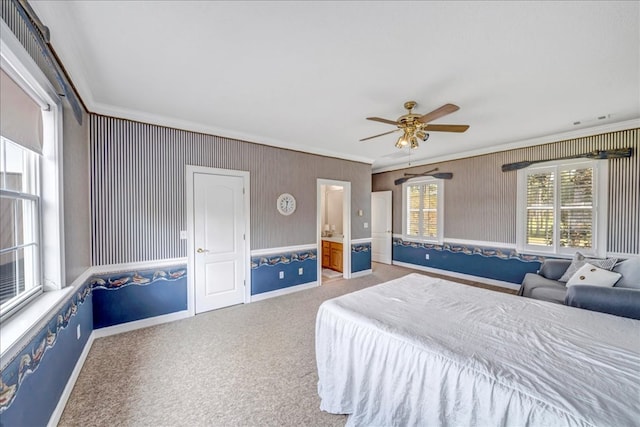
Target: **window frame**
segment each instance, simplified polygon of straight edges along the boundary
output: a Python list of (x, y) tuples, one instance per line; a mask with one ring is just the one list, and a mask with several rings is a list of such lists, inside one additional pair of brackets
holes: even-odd
[[(35, 246), (36, 266), (32, 268), (30, 273), (26, 272), (29, 261), (25, 250), (23, 261), (25, 277), (29, 274), (34, 285), (6, 302), (7, 304), (0, 313), (3, 317), (13, 312), (22, 305), (43, 292), (43, 288), (42, 241), (42, 220), (40, 179), (41, 165), (41, 156), (17, 144), (6, 138), (0, 136), (0, 146), (2, 162), (6, 162), (6, 144), (13, 144), (28, 154), (29, 158), (22, 157), (23, 164), (22, 168), (24, 172), (22, 175), (28, 179), (26, 186), (30, 188), (26, 189), (24, 182), (20, 190), (4, 188), (4, 185), (0, 185), (0, 196), (16, 201), (28, 201), (33, 203), (32, 213), (35, 217), (30, 222), (32, 230), (31, 242), (18, 244), (14, 241), (13, 245), (6, 248), (0, 248), (0, 253), (4, 254)], [(25, 287), (28, 282), (25, 278)], [(7, 165), (3, 164), (5, 171)], [(23, 227), (27, 226), (23, 222)], [(18, 234), (16, 229), (14, 234)]]
[[(517, 171), (517, 194), (516, 249), (519, 253), (523, 253), (547, 256), (552, 255), (563, 257), (572, 257), (577, 250), (586, 255), (598, 257), (606, 257), (608, 214), (608, 165), (607, 160), (577, 159), (561, 160), (547, 162), (521, 169)], [(560, 182), (559, 175), (561, 171), (576, 168), (592, 168), (593, 191), (592, 216), (592, 248), (572, 247), (560, 247), (560, 240)], [(554, 176), (553, 213), (553, 244), (549, 246), (527, 244), (527, 177), (535, 173), (553, 172)]]
[[(7, 25), (0, 19), (0, 66), (43, 110), (42, 118), (43, 140), (42, 154), (39, 159), (39, 177), (40, 202), (38, 207), (40, 215), (39, 233), (40, 243), (40, 272), (43, 292), (59, 290), (66, 286), (64, 248), (63, 168), (62, 158), (63, 114), (61, 101), (54, 87)], [(0, 312), (0, 321), (4, 321), (21, 311), (43, 293), (38, 292)]]
[[(444, 240), (444, 184), (443, 180), (432, 177), (420, 177), (403, 183), (402, 188), (402, 232), (404, 240), (436, 244), (443, 244)], [(420, 236), (409, 235), (407, 227), (408, 227), (407, 216), (408, 212), (407, 199), (407, 188), (410, 186), (421, 185), (424, 184), (436, 184), (437, 188), (437, 205), (436, 209), (437, 215), (437, 230), (435, 239), (427, 238)], [(423, 210), (422, 205), (422, 196), (421, 199), (421, 211)]]

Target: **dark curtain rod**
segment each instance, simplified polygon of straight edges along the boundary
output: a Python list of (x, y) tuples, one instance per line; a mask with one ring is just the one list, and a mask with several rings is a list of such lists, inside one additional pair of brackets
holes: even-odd
[(63, 94), (72, 109), (74, 116), (80, 125), (82, 124), (82, 115), (83, 109), (74, 91), (72, 86), (49, 45), (50, 36), (48, 27), (44, 26), (31, 7), (26, 0), (11, 0), (21, 18), (33, 36), (50, 68), (53, 70), (56, 79), (62, 88)]
[(561, 160), (585, 158), (590, 159), (607, 159), (631, 157), (633, 153), (633, 148), (620, 148), (622, 149), (600, 150), (596, 150), (591, 152), (583, 153), (575, 155), (542, 160), (524, 161), (506, 164), (502, 165), (502, 171), (505, 172), (522, 169), (534, 164), (539, 163), (556, 160)]

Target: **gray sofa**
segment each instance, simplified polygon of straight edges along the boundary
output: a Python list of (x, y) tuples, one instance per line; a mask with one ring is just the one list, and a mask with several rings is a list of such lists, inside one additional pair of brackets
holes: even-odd
[(608, 287), (581, 285), (567, 287), (565, 282), (559, 281), (570, 265), (572, 261), (563, 259), (546, 259), (542, 264), (538, 273), (527, 273), (524, 278), (519, 292), (521, 296), (612, 314), (636, 319), (640, 319), (640, 257), (634, 257), (617, 264), (612, 270), (622, 275), (613, 287)]

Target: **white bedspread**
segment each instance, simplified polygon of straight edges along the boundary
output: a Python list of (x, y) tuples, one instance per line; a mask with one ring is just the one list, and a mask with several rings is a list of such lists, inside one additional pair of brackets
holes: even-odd
[(321, 409), (331, 413), (350, 414), (347, 425), (358, 426), (634, 426), (640, 425), (640, 321), (515, 296), (415, 274), (326, 301), (319, 308), (316, 324), (316, 349)]

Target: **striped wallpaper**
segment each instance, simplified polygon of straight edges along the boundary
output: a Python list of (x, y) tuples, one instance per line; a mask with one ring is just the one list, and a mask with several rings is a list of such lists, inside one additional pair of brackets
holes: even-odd
[[(251, 250), (316, 243), (316, 183), (318, 178), (349, 181), (352, 187), (352, 239), (370, 237), (370, 229), (364, 229), (364, 222), (370, 222), (371, 165), (367, 164), (309, 154), (257, 144), (92, 114), (89, 121), (92, 230), (92, 265), (101, 265), (183, 257), (187, 255), (185, 241), (179, 239), (179, 230), (186, 230), (185, 183), (185, 165), (191, 165), (249, 171), (251, 175)], [(297, 208), (294, 214), (284, 217), (276, 211), (276, 198), (283, 192), (292, 193), (297, 200)], [(363, 210), (364, 216), (356, 216), (359, 209)]]
[(392, 183), (406, 172), (421, 172), (437, 166), (441, 172), (453, 172), (454, 178), (445, 182), (445, 238), (516, 244), (516, 218), (517, 172), (501, 172), (502, 164), (526, 160), (540, 160), (568, 156), (595, 150), (634, 147), (634, 157), (609, 160), (609, 230), (608, 253), (640, 254), (640, 152), (640, 128), (614, 132), (455, 160), (388, 172), (373, 174), (372, 191), (393, 190), (393, 233), (402, 234), (401, 186), (397, 186)]

